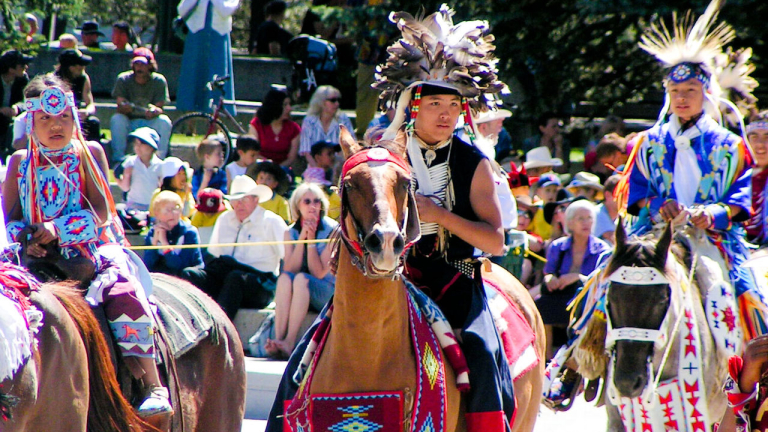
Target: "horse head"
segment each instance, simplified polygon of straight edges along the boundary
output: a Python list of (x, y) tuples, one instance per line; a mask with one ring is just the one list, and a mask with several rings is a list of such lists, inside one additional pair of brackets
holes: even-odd
[(405, 159), (405, 137), (402, 133), (393, 141), (380, 141), (368, 146), (359, 145), (343, 126), (340, 135), (340, 143), (346, 160), (342, 170), (340, 194), (342, 199), (341, 238), (351, 253), (353, 261), (367, 277), (389, 277), (395, 275), (401, 264), (401, 259), (408, 247), (420, 237), (417, 208), (410, 188), (411, 180), (410, 169)]
[(667, 344), (668, 316), (673, 295), (666, 269), (672, 236), (671, 224), (667, 226), (658, 242), (639, 239), (628, 240), (621, 221), (617, 225), (615, 250), (605, 272), (605, 278), (609, 281), (606, 297), (606, 315), (608, 326), (606, 348), (611, 356), (611, 364), (613, 385), (621, 396), (632, 398), (640, 396), (649, 385), (649, 381), (654, 379), (652, 361), (656, 350)]

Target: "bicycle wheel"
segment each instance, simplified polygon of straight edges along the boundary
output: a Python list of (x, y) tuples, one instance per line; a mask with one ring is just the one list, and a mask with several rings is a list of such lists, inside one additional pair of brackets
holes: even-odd
[(232, 146), (232, 139), (229, 130), (220, 119), (214, 120), (210, 114), (199, 112), (194, 112), (182, 116), (175, 121), (172, 126), (168, 156), (172, 154), (174, 147), (178, 149), (182, 147), (195, 146), (205, 139), (210, 137), (219, 139), (222, 143), (222, 148), (224, 152), (224, 160), (227, 164), (233, 155)]

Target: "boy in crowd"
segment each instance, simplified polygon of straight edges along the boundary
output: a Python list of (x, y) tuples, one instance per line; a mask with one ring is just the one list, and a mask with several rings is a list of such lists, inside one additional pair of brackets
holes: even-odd
[[(552, 172), (543, 174), (535, 184), (534, 193), (539, 199), (542, 206), (552, 202), (557, 201), (558, 192), (562, 189), (562, 184), (558, 175)], [(545, 240), (550, 239), (552, 232), (552, 227), (550, 223), (546, 222), (543, 211), (537, 211), (534, 215), (530, 227), (530, 231), (536, 234)], [(534, 202), (538, 202), (534, 196)]]
[(227, 208), (223, 199), (223, 194), (220, 190), (211, 188), (205, 188), (199, 192), (198, 204), (196, 206), (197, 212), (191, 217), (191, 224), (198, 228), (209, 227), (213, 227), (218, 218)]
[(566, 188), (572, 195), (583, 197), (594, 203), (596, 203), (603, 200), (603, 187), (598, 176), (594, 174), (582, 171), (576, 174), (573, 179)]
[(158, 133), (150, 127), (141, 127), (132, 132), (128, 136), (129, 141), (133, 147), (135, 154), (127, 157), (122, 164), (123, 170), (122, 176), (116, 180), (122, 190), (128, 193), (126, 206), (128, 210), (148, 211), (154, 191), (158, 188), (161, 178), (161, 166), (163, 162), (156, 154), (160, 138)]
[(597, 208), (597, 214), (594, 222), (592, 234), (598, 237), (612, 245), (615, 243), (615, 225), (618, 215), (618, 204), (614, 196), (614, 191), (619, 182), (621, 176), (616, 173), (607, 179), (604, 184), (604, 199), (603, 203), (599, 204)]
[(229, 189), (233, 180), (237, 176), (246, 174), (246, 171), (249, 166), (257, 162), (260, 158), (260, 143), (255, 138), (247, 136), (242, 136), (237, 139), (236, 150), (238, 156), (237, 160), (226, 165), (227, 189)]
[(265, 209), (271, 211), (281, 217), (287, 223), (291, 223), (290, 210), (287, 200), (280, 194), (284, 193), (288, 186), (288, 178), (286, 172), (276, 163), (269, 161), (263, 161), (250, 167), (247, 171), (247, 176), (251, 177), (259, 185), (267, 185), (273, 192), (271, 199), (259, 202), (260, 206)]
[(202, 166), (195, 171), (192, 177), (192, 194), (197, 200), (199, 191), (208, 187), (219, 189), (225, 194), (227, 190), (227, 178), (225, 173), (222, 169), (224, 155), (221, 142), (215, 139), (209, 138), (199, 143), (196, 148), (196, 153), (198, 160), (202, 161)]
[(326, 180), (332, 183), (333, 175), (333, 170), (336, 159), (336, 152), (341, 150), (340, 145), (325, 141), (318, 141), (317, 143), (313, 144), (310, 150), (310, 154), (316, 163), (316, 167), (322, 168), (324, 171)]
[[(182, 220), (182, 202), (178, 194), (171, 191), (161, 191), (154, 202), (155, 220), (146, 237), (145, 245), (163, 246), (199, 244), (199, 237), (197, 229), (188, 222)], [(179, 276), (185, 268), (194, 267), (203, 268), (204, 264), (200, 248), (170, 248), (164, 249), (150, 249), (145, 252), (143, 259), (149, 271)]]

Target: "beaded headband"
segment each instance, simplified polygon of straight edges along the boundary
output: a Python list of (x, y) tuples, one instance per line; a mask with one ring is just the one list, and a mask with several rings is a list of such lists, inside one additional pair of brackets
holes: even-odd
[(26, 110), (31, 112), (38, 111), (42, 111), (51, 115), (61, 115), (67, 107), (74, 108), (75, 104), (74, 94), (71, 92), (65, 92), (59, 88), (55, 87), (49, 87), (42, 92), (41, 95), (35, 98), (25, 100)]
[(639, 267), (621, 266), (609, 276), (607, 280), (611, 282), (616, 282), (629, 285), (652, 285), (669, 284), (668, 280), (664, 274), (657, 269), (650, 267)]
[(749, 123), (746, 127), (746, 130), (747, 134), (759, 129), (764, 129), (768, 130), (768, 121), (757, 121)]
[(673, 67), (667, 76), (668, 80), (676, 83), (680, 83), (688, 80), (694, 78), (701, 82), (706, 88), (709, 84), (710, 80), (708, 75), (704, 71), (701, 65), (687, 62), (676, 65)]

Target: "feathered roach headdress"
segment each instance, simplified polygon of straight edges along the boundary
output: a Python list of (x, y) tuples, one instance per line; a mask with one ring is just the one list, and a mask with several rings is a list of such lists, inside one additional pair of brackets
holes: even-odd
[(417, 115), (421, 84), (453, 89), (464, 99), (465, 123), (471, 126), (469, 107), (476, 113), (497, 107), (493, 95), (507, 90), (506, 85), (497, 78), (497, 59), (492, 55), (495, 48), (493, 35), (487, 33), (489, 26), (486, 21), (470, 21), (454, 24), (452, 18), (455, 12), (444, 3), (438, 11), (423, 19), (416, 18), (405, 12), (392, 12), (389, 18), (402, 31), (402, 38), (388, 48), (389, 57), (385, 63), (377, 67), (374, 88), (382, 92), (380, 98), (396, 108), (396, 117), (383, 136), (391, 140), (404, 121), (406, 109), (413, 98), (415, 104), (411, 117)]

